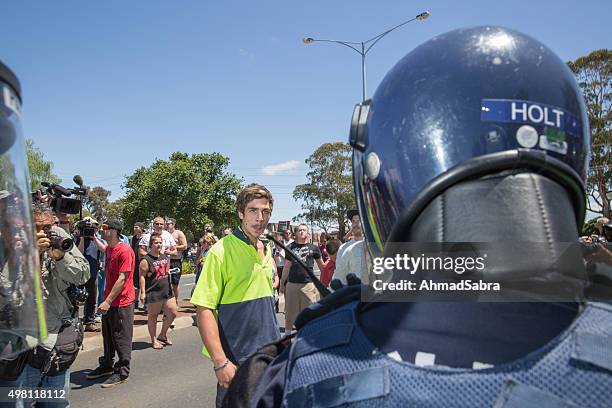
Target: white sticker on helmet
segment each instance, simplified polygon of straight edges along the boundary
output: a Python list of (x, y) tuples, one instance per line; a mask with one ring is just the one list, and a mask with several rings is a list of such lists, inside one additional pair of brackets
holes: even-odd
[(517, 142), (523, 147), (527, 148), (531, 148), (535, 147), (538, 143), (539, 136), (535, 128), (529, 125), (523, 125), (517, 130), (516, 135)]

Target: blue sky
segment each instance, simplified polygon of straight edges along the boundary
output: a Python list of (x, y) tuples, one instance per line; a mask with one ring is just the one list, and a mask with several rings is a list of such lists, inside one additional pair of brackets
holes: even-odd
[(137, 167), (150, 165), (156, 158), (167, 159), (171, 152), (219, 152), (231, 158), (231, 171), (249, 181), (267, 184), (277, 200), (272, 221), (289, 219), (300, 211), (291, 196), (294, 186), (304, 182), (307, 170), (304, 161), (321, 143), (346, 140), (352, 108), (361, 98), (360, 56), (336, 44), (302, 44), (302, 36), (363, 41), (425, 10), (432, 12), (429, 20), (412, 22), (380, 41), (367, 57), (368, 96), (387, 72), (406, 53), (433, 36), (459, 27), (488, 24), (501, 25), (522, 31), (542, 41), (566, 61), (612, 45), (612, 1), (333, 1), (167, 1), (60, 1), (46, 2), (23, 0), (2, 3), (0, 59), (18, 74), (24, 90), (24, 131), (55, 165), (55, 171), (70, 185), (73, 174), (82, 174), (88, 186), (100, 185), (112, 191), (111, 200), (122, 196), (121, 184)]

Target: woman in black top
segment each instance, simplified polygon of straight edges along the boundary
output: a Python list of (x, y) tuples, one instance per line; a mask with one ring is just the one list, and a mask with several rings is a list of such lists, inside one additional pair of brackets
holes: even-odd
[[(147, 305), (148, 319), (148, 328), (151, 338), (152, 348), (157, 349), (161, 349), (164, 345), (169, 346), (173, 344), (167, 337), (167, 332), (175, 318), (177, 313), (177, 305), (175, 300), (170, 291), (169, 272), (170, 258), (161, 252), (163, 248), (163, 240), (161, 235), (153, 233), (150, 238), (148, 254), (141, 260), (139, 265), (140, 293), (140, 301)], [(156, 336), (157, 322), (157, 318), (163, 307), (165, 317), (159, 336)]]

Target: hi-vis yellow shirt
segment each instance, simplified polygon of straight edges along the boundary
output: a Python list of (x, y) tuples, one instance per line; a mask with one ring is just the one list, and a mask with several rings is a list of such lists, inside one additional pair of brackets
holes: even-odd
[[(270, 245), (266, 245), (264, 259), (259, 255), (257, 251), (240, 230), (235, 230), (232, 234), (228, 235), (212, 246), (205, 256), (203, 267), (191, 300), (194, 305), (208, 308), (214, 311), (217, 318), (222, 346), (228, 358), (235, 363), (240, 363), (261, 346), (280, 338), (280, 333), (275, 313), (272, 282), (275, 265)], [(202, 354), (210, 356), (203, 346)]]

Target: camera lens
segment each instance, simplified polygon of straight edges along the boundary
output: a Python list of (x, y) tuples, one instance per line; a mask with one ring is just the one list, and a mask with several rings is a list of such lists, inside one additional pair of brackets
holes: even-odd
[(60, 242), (60, 249), (65, 252), (70, 251), (72, 248), (74, 244), (72, 240), (68, 238), (64, 239)]

